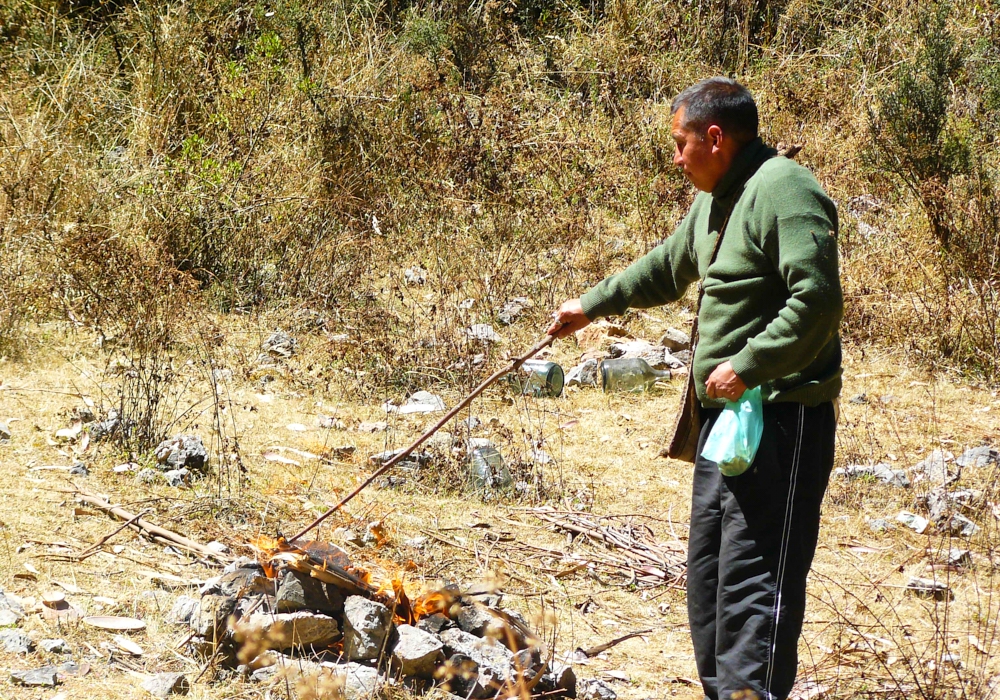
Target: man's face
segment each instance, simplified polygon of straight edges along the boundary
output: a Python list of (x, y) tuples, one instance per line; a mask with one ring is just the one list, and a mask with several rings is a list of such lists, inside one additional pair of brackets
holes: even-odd
[(703, 131), (699, 132), (683, 126), (686, 108), (682, 107), (673, 115), (671, 135), (676, 145), (673, 162), (682, 169), (685, 175), (700, 191), (711, 192), (730, 166), (732, 159), (731, 149), (723, 146), (724, 138), (721, 129), (716, 125), (711, 125)]

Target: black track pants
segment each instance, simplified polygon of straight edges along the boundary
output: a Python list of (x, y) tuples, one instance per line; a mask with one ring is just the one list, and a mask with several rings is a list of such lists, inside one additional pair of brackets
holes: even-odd
[[(759, 451), (750, 470), (737, 477), (722, 477), (715, 463), (698, 457), (694, 474), (688, 560), (688, 612), (697, 665), (706, 696), (711, 700), (727, 700), (737, 691), (750, 689), (763, 700), (785, 700), (796, 676), (797, 644), (804, 616), (806, 578), (815, 551), (819, 525), (820, 506), (833, 464), (836, 421), (832, 402), (811, 408), (795, 403), (765, 405), (764, 430)], [(720, 411), (703, 409), (703, 426), (698, 454)]]

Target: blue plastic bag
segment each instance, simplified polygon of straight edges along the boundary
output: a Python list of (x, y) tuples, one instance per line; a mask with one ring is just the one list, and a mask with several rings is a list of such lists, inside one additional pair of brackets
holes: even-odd
[(727, 402), (726, 406), (713, 426), (701, 454), (703, 458), (716, 462), (721, 473), (726, 476), (737, 476), (745, 472), (752, 464), (759, 446), (763, 428), (762, 402), (759, 386), (745, 391), (737, 402)]

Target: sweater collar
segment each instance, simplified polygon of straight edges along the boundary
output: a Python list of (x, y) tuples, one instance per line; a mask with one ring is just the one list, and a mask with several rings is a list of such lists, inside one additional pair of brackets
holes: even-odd
[(766, 145), (760, 137), (756, 137), (742, 148), (736, 155), (729, 169), (712, 191), (712, 197), (716, 199), (724, 199), (732, 195), (738, 186), (742, 184), (752, 176), (764, 161), (777, 154), (776, 150)]

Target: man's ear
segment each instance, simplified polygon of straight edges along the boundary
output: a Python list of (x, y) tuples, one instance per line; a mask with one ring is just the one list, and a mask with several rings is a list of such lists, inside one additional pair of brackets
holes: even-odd
[(724, 135), (722, 129), (717, 125), (714, 124), (709, 126), (706, 133), (712, 147), (713, 152), (718, 152), (723, 147)]

